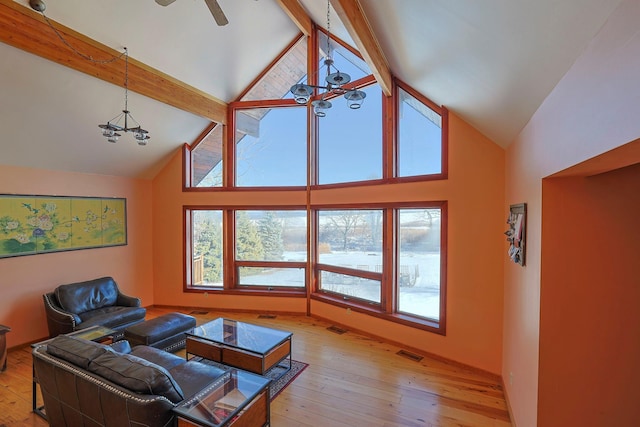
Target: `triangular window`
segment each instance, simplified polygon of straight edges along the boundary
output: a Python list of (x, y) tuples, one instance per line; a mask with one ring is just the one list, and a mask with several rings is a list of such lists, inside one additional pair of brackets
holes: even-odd
[(216, 125), (200, 142), (192, 151), (192, 165), (191, 169), (192, 175), (191, 180), (193, 187), (220, 187), (223, 183), (222, 179), (223, 135), (223, 125)]
[(271, 67), (242, 97), (240, 101), (280, 99), (292, 98), (290, 91), (291, 86), (305, 78), (307, 73), (307, 42), (305, 37), (301, 37), (298, 41), (293, 44)]

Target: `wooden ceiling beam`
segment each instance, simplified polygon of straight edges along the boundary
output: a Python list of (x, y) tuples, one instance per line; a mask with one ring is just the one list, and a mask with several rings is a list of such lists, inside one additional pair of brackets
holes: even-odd
[(280, 6), (301, 31), (307, 36), (310, 36), (313, 30), (313, 25), (312, 21), (305, 10), (299, 2), (298, 0), (276, 0)]
[[(11, 0), (0, 0), (0, 41), (25, 51), (124, 88), (125, 70), (124, 63), (119, 60), (104, 64), (91, 61), (82, 58), (63, 43), (40, 14)], [(218, 123), (226, 123), (228, 105), (224, 102), (157, 70), (129, 57), (128, 89), (135, 92), (190, 113), (203, 117)], [(123, 54), (54, 21), (49, 20), (73, 48), (96, 60), (106, 60)]]
[(388, 63), (365, 15), (360, 4), (359, 0), (331, 0), (332, 5), (368, 65), (371, 69), (376, 79), (385, 95), (390, 96), (392, 92), (392, 75)]

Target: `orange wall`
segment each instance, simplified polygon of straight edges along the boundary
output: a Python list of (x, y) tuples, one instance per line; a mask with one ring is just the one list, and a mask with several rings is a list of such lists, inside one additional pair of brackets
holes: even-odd
[(84, 280), (109, 275), (114, 277), (124, 292), (142, 298), (143, 305), (153, 305), (153, 291), (151, 208), (152, 202), (150, 181), (86, 174), (58, 172), (0, 165), (0, 194), (21, 194), (112, 197), (123, 197), (127, 198), (128, 245), (109, 248), (89, 249), (0, 259), (0, 323), (11, 327), (12, 331), (6, 335), (9, 347), (35, 341), (48, 336), (42, 296), (60, 284)]
[(637, 225), (640, 208), (640, 164), (593, 177), (562, 178), (546, 179), (543, 183), (542, 255), (540, 337), (540, 362), (538, 424), (542, 426), (553, 425), (606, 426), (640, 426), (640, 407), (637, 403), (637, 385), (640, 381), (640, 342), (637, 338), (640, 331), (640, 278), (637, 267), (640, 254), (640, 232)]
[[(442, 181), (323, 190), (312, 193), (312, 203), (337, 203), (344, 202), (448, 200), (449, 221), (447, 337), (372, 318), (312, 301), (312, 314), (361, 330), (498, 374), (501, 368), (503, 255), (506, 249), (504, 238), (506, 214), (503, 209), (504, 193), (504, 150), (499, 147), (454, 115), (450, 113), (449, 180)], [(306, 300), (299, 298), (253, 297), (188, 293), (183, 293), (183, 253), (182, 206), (186, 204), (199, 205), (267, 205), (276, 203), (305, 205), (305, 192), (251, 192), (181, 193), (182, 155), (178, 153), (154, 181), (154, 254), (155, 304), (242, 309), (306, 312)]]
[[(640, 73), (640, 34), (637, 30), (637, 23), (640, 18), (640, 3), (632, 0), (624, 0), (612, 14), (605, 25), (550, 94), (520, 134), (507, 150), (506, 191), (505, 210), (510, 203), (528, 202), (527, 234), (528, 238), (527, 266), (523, 268), (505, 260), (504, 323), (503, 365), (502, 372), (513, 419), (518, 427), (547, 426), (538, 421), (539, 379), (546, 375), (539, 366), (540, 338), (544, 333), (541, 329), (541, 271), (541, 250), (548, 250), (548, 245), (542, 243), (543, 178), (632, 141), (640, 136), (639, 108), (640, 90), (637, 77)], [(509, 379), (513, 373), (513, 384)]]

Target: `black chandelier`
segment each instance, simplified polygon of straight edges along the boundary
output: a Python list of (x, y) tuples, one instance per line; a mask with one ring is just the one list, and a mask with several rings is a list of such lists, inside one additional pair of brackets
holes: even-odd
[(309, 101), (315, 89), (324, 90), (321, 97), (311, 102), (315, 115), (319, 117), (325, 117), (328, 109), (332, 107), (332, 103), (325, 98), (336, 95), (344, 95), (350, 109), (359, 109), (361, 106), (366, 96), (365, 92), (355, 89), (346, 89), (342, 87), (351, 81), (351, 77), (346, 73), (342, 73), (335, 67), (334, 62), (331, 56), (330, 37), (330, 2), (327, 0), (327, 54), (323, 64), (327, 69), (325, 78), (326, 86), (313, 85), (300, 83), (293, 85), (290, 89), (295, 101), (299, 104), (307, 104)]
[[(45, 21), (63, 43), (79, 56), (88, 61), (100, 64), (108, 64), (119, 59), (124, 55), (125, 57), (125, 79), (124, 83), (125, 91), (125, 104), (123, 112), (104, 124), (97, 125), (102, 129), (102, 134), (110, 143), (115, 143), (121, 135), (119, 132), (133, 132), (134, 136), (138, 143), (138, 145), (145, 146), (150, 138), (147, 130), (141, 128), (140, 124), (133, 118), (128, 109), (128, 50), (124, 46), (124, 53), (106, 60), (98, 60), (75, 49), (51, 23), (45, 14), (46, 6), (43, 0), (29, 0), (29, 4), (32, 9), (41, 13)], [(137, 125), (133, 127), (128, 126), (130, 121)], [(123, 119), (123, 125), (119, 124)]]
[[(108, 142), (115, 143), (121, 135), (119, 132), (133, 132), (135, 138), (139, 146), (145, 146), (150, 138), (147, 130), (141, 128), (140, 124), (135, 120), (128, 109), (128, 51), (126, 47), (124, 48), (125, 64), (125, 79), (124, 83), (125, 93), (125, 103), (124, 108), (120, 114), (104, 124), (97, 125), (102, 129), (102, 135), (106, 138)], [(129, 123), (134, 122), (136, 126), (130, 127)]]

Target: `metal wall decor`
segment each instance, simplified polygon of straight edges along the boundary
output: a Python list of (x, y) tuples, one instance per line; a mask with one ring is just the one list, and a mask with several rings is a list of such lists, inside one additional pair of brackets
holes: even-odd
[(512, 261), (523, 266), (525, 265), (526, 245), (526, 203), (510, 205), (510, 211), (508, 219), (507, 218), (508, 229), (505, 233), (507, 240), (510, 244), (508, 254)]

